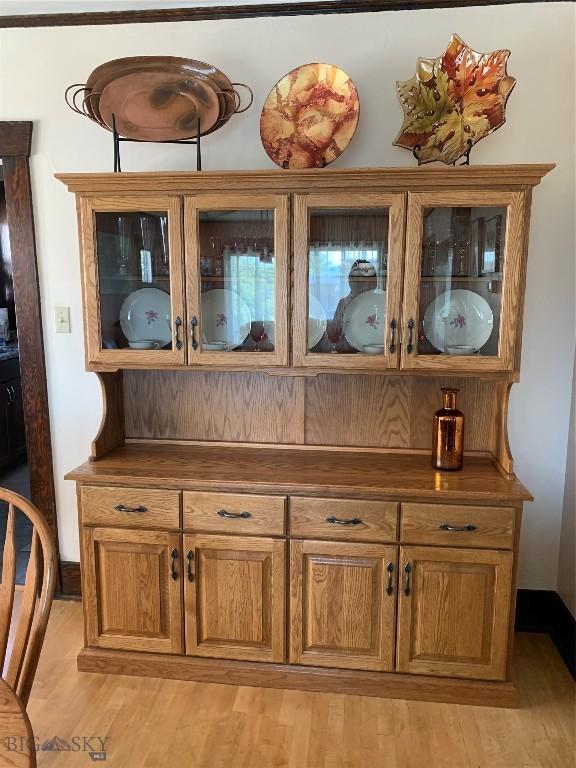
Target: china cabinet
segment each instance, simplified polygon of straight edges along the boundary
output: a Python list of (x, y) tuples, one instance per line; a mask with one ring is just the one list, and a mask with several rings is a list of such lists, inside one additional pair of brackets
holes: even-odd
[[(86, 643), (77, 660), (80, 670), (503, 706), (515, 703), (511, 653), (522, 504), (532, 497), (515, 476), (507, 435), (508, 397), (519, 371), (531, 190), (553, 166), (526, 165), (497, 167), (60, 175), (77, 197), (83, 272), (86, 367), (100, 377), (105, 413), (88, 462), (67, 474), (78, 485)], [(463, 470), (438, 472), (431, 465), (432, 416), (441, 403), (440, 387), (459, 388), (459, 407), (466, 416)]]

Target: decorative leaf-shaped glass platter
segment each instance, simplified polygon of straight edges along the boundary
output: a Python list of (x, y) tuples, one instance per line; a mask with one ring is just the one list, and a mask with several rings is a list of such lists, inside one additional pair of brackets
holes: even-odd
[(418, 160), (419, 165), (435, 161), (453, 164), (460, 158), (468, 154), (473, 145), (504, 124), (506, 102), (517, 80), (507, 74), (506, 67), (510, 51), (502, 49), (487, 53), (476, 52), (454, 34), (444, 53), (436, 59), (418, 58), (416, 75), (409, 80), (397, 83), (397, 91), (405, 115), (403, 125), (393, 144), (413, 151)]

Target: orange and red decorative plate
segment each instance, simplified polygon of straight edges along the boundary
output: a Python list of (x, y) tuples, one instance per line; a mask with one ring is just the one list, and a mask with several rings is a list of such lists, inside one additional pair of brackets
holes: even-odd
[(445, 52), (436, 59), (418, 59), (416, 75), (410, 80), (397, 83), (397, 90), (405, 115), (403, 125), (393, 144), (413, 151), (420, 164), (436, 161), (452, 164), (459, 158), (466, 155), (474, 144), (504, 124), (506, 102), (517, 80), (507, 74), (506, 67), (510, 51), (499, 50), (488, 53), (475, 52), (454, 33)]
[(274, 163), (284, 168), (303, 168), (322, 167), (329, 164), (342, 154), (352, 139), (358, 123), (359, 113), (359, 99), (355, 85), (345, 72), (335, 66), (323, 63), (311, 63), (296, 68), (282, 78), (270, 92), (264, 104), (260, 122), (261, 139), (265, 150)]

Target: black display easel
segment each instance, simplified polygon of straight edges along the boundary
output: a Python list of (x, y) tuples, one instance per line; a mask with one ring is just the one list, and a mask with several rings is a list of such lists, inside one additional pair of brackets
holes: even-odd
[(200, 120), (197, 118), (196, 129), (196, 137), (186, 139), (156, 142), (152, 141), (144, 141), (123, 137), (118, 134), (116, 127), (115, 115), (112, 113), (112, 123), (114, 167), (114, 172), (117, 173), (121, 172), (120, 146), (120, 142), (141, 143), (183, 144), (196, 145), (196, 159), (197, 171), (202, 171), (201, 154), (200, 129)]

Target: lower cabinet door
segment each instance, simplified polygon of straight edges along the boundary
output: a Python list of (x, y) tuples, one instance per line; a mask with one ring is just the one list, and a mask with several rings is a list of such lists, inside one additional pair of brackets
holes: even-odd
[(285, 541), (279, 539), (242, 536), (184, 535), (185, 577), (185, 602), (186, 654), (198, 656), (283, 663), (285, 659)]
[(170, 653), (182, 653), (181, 562), (180, 535), (176, 533), (106, 528), (83, 528), (83, 597), (88, 645), (103, 648)]
[(402, 579), (399, 598), (397, 654), (397, 668), (398, 672), (482, 679), (501, 680), (506, 678), (507, 651), (509, 632), (513, 553), (504, 551), (426, 547), (400, 547), (400, 574)]
[(374, 544), (291, 540), (290, 663), (330, 667), (386, 671), (393, 670), (397, 573), (397, 547)]

